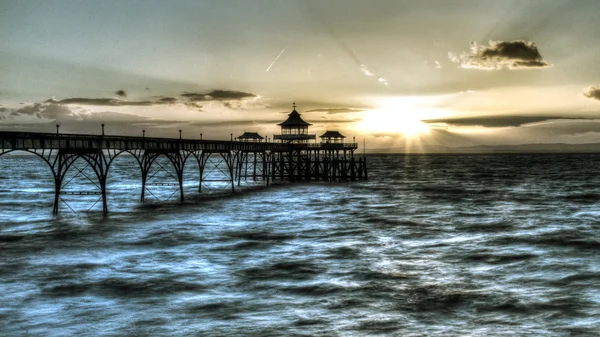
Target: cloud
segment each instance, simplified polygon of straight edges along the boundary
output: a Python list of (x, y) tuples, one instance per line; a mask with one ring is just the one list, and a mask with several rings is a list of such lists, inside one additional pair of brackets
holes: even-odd
[(157, 127), (163, 127), (175, 124), (190, 124), (186, 121), (155, 119), (149, 117), (108, 111), (92, 113), (81, 108), (75, 108), (65, 105), (50, 103), (38, 103), (26, 105), (18, 109), (8, 109), (4, 114), (0, 114), (0, 120), (3, 120), (6, 125), (21, 126), (28, 128), (36, 129), (35, 125), (40, 125), (55, 121), (65, 125), (70, 125), (72, 130), (76, 132), (87, 132), (87, 130), (93, 133), (94, 128), (103, 123), (125, 132), (131, 127), (142, 127), (146, 126)]
[(600, 100), (600, 88), (598, 88), (594, 86), (590, 86), (586, 88), (585, 88), (583, 92), (583, 95), (586, 97), (598, 100)]
[(196, 110), (200, 112), (203, 112), (203, 106), (195, 102), (191, 102), (187, 101), (188, 102), (183, 102), (183, 103), (187, 108), (192, 110)]
[[(367, 76), (375, 76), (375, 73), (368, 69), (366, 65), (364, 64), (360, 64), (359, 68), (361, 72), (362, 72)], [(386, 86), (390, 85), (389, 84), (387, 80), (385, 78), (378, 76), (377, 78), (377, 82)]]
[(177, 98), (173, 97), (163, 97), (158, 100), (157, 103), (168, 104), (174, 104), (178, 103), (178, 102)]
[[(104, 106), (147, 106), (165, 104), (176, 104), (181, 103), (196, 108), (202, 107), (192, 103), (202, 101), (223, 101), (227, 102), (244, 100), (245, 99), (258, 97), (256, 94), (238, 91), (222, 90), (214, 90), (206, 93), (183, 93), (180, 98), (172, 97), (163, 97), (157, 100), (149, 101), (129, 101), (111, 98), (84, 98), (78, 97), (59, 100), (53, 99), (46, 100), (45, 103), (62, 104), (68, 105), (71, 104), (85, 105)], [(124, 91), (120, 90), (115, 93), (121, 92), (125, 95)], [(228, 104), (232, 107), (234, 105)]]
[(91, 114), (88, 112), (81, 112), (73, 111), (67, 107), (61, 105), (55, 104), (49, 104), (40, 111), (39, 118), (54, 119), (59, 120), (64, 118), (80, 120), (87, 118)]
[(224, 106), (230, 109), (234, 110), (238, 110), (242, 109), (242, 105), (240, 101), (227, 101), (223, 103)]
[[(57, 120), (65, 118), (79, 120), (89, 117), (89, 112), (82, 112), (74, 111), (63, 105), (54, 103), (43, 103), (37, 102), (30, 105), (26, 105), (18, 109), (10, 110), (10, 116), (14, 117), (25, 116), (31, 116), (40, 119), (46, 119)], [(4, 111), (8, 113), (8, 110)]]
[[(228, 108), (238, 110), (252, 108), (258, 104), (264, 107), (266, 106), (256, 100), (259, 96), (253, 93), (229, 90), (213, 90), (205, 93), (184, 93), (180, 96), (172, 97), (156, 96), (149, 100), (131, 101), (120, 99), (100, 97), (102, 98), (75, 97), (60, 99), (53, 98), (30, 104), (21, 103), (19, 108), (7, 108), (0, 105), (0, 121), (12, 124), (24, 122), (29, 117), (28, 123), (38, 120), (42, 122), (50, 120), (71, 121), (85, 121), (90, 122), (104, 118), (122, 123), (131, 123), (135, 121), (145, 121), (146, 117), (110, 112), (101, 113), (97, 112), (93, 113), (86, 107), (92, 106), (104, 107), (143, 106), (182, 105), (191, 110), (203, 112), (203, 105), (198, 102), (217, 102)], [(124, 90), (119, 90), (114, 93), (123, 97), (127, 95)], [(165, 124), (167, 122), (152, 120), (153, 123)]]
[[(197, 102), (209, 102), (214, 101), (221, 102), (225, 107), (238, 110), (247, 107), (246, 103), (242, 104), (242, 102), (247, 102), (248, 99), (255, 99), (260, 97), (253, 93), (230, 90), (213, 90), (205, 93), (184, 93), (177, 97), (170, 97), (156, 96), (151, 100), (133, 101), (111, 98), (97, 98), (75, 97), (58, 100), (54, 98), (42, 102), (48, 104), (71, 105), (106, 106), (116, 107), (123, 106), (142, 106), (165, 105), (172, 105), (181, 104), (192, 110), (203, 111), (203, 106)], [(126, 94), (124, 90), (119, 90), (114, 93), (124, 98)]]
[(246, 92), (229, 90), (215, 90), (205, 93), (185, 93), (180, 95), (192, 101), (224, 101), (239, 100), (259, 97), (255, 94)]
[(574, 117), (539, 116), (477, 116), (475, 117), (453, 118), (438, 119), (422, 120), (422, 122), (429, 124), (444, 124), (454, 126), (470, 126), (493, 127), (518, 127), (527, 124), (551, 120), (583, 120), (588, 118)]
[(367, 76), (372, 76), (375, 74), (369, 70), (366, 66), (367, 65), (361, 64), (360, 66), (360, 70)]
[(364, 109), (348, 108), (317, 108), (315, 109), (308, 110), (305, 112), (325, 112), (328, 114), (338, 114), (353, 113), (358, 112), (365, 111)]
[(41, 103), (36, 103), (31, 105), (27, 105), (15, 110), (13, 110), (9, 113), (13, 116), (19, 116), (24, 115), (31, 116), (39, 114), (42, 109), (43, 109), (44, 105)]
[(68, 98), (60, 100), (50, 99), (44, 102), (47, 102), (45, 103), (63, 104), (67, 105), (70, 104), (89, 105), (100, 106), (148, 106), (153, 105), (158, 103), (150, 101), (125, 101), (117, 99), (107, 98)]
[(202, 106), (197, 104), (197, 102), (209, 102), (214, 101), (221, 102), (224, 107), (235, 110), (240, 110), (247, 106), (245, 103), (249, 100), (254, 100), (260, 97), (253, 93), (231, 90), (214, 90), (204, 93), (192, 93), (186, 92), (181, 95), (185, 101), (184, 104), (190, 108), (202, 111)]
[(504, 68), (511, 69), (523, 69), (544, 68), (550, 66), (542, 57), (535, 43), (522, 40), (516, 40), (512, 41), (490, 41), (488, 46), (478, 44), (474, 42), (471, 43), (470, 52), (459, 55), (452, 53), (447, 54), (452, 62), (459, 63), (461, 68), (469, 69), (490, 70), (499, 70)]

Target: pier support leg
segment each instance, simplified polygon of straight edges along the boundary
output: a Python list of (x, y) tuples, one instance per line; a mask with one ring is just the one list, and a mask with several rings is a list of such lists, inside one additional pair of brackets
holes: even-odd
[(55, 183), (55, 191), (53, 209), (53, 214), (58, 214), (59, 205), (60, 199), (60, 194), (62, 182), (61, 178), (55, 175), (54, 179)]
[(265, 152), (262, 153), (262, 158), (263, 178), (266, 182), (266, 186), (269, 186), (270, 184), (270, 180), (269, 182), (270, 177), (269, 172), (269, 161), (267, 157), (269, 154)]
[(176, 172), (176, 177), (178, 181), (179, 190), (180, 198), (180, 202), (184, 202), (183, 178), (183, 173), (185, 161), (185, 157), (181, 154), (180, 151), (175, 152), (164, 153), (171, 162)]
[(152, 165), (159, 155), (160, 154), (148, 151), (145, 151), (141, 158), (137, 158), (140, 166), (142, 177), (142, 184), (140, 200), (142, 203), (145, 199), (146, 185), (149, 171)]
[(147, 171), (142, 171), (142, 183), (140, 201), (143, 202), (144, 202), (145, 196), (146, 185), (147, 175)]

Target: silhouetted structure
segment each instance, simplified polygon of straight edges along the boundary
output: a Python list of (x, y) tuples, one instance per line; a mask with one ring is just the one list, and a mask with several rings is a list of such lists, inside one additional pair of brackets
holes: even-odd
[(316, 139), (316, 135), (308, 133), (308, 128), (311, 124), (304, 121), (296, 110), (296, 104), (294, 103), (292, 112), (288, 115), (288, 119), (280, 124), (282, 133), (273, 137), (291, 146), (287, 151), (274, 151), (273, 159), (270, 171), (273, 178), (277, 177), (282, 180), (287, 179), (291, 181), (303, 180), (307, 181), (314, 180), (332, 181), (366, 179), (367, 173), (364, 158), (356, 162), (353, 151), (358, 147), (356, 143), (343, 143), (344, 136), (337, 132), (328, 131), (324, 135), (326, 140), (335, 140), (335, 142), (307, 143), (311, 139)]
[(337, 131), (331, 131), (327, 130), (324, 134), (320, 136), (322, 145), (323, 144), (341, 144), (345, 141), (344, 140), (346, 137), (336, 130)]
[(289, 117), (283, 122), (278, 124), (281, 128), (281, 134), (273, 136), (275, 140), (279, 140), (286, 143), (306, 143), (312, 139), (316, 139), (316, 136), (313, 134), (308, 134), (308, 127), (313, 124), (308, 123), (302, 119), (300, 114), (296, 110), (296, 105), (294, 102), (293, 107), (293, 111), (288, 115)]
[[(100, 135), (60, 134), (58, 124), (56, 133), (0, 132), (0, 156), (15, 151), (24, 151), (37, 155), (51, 168), (55, 188), (53, 213), (58, 213), (62, 194), (83, 195), (98, 194), (104, 214), (108, 212), (106, 186), (109, 169), (116, 158), (123, 154), (130, 154), (136, 159), (142, 175), (140, 200), (144, 201), (150, 169), (159, 157), (165, 156), (172, 165), (176, 173), (173, 177), (179, 190), (179, 199), (184, 202), (183, 183), (183, 170), (188, 159), (195, 159), (199, 168), (199, 182), (198, 191), (202, 192), (203, 182), (226, 182), (234, 193), (236, 182), (239, 187), (242, 180), (270, 184), (273, 180), (304, 181), (351, 181), (367, 179), (366, 161), (363, 157), (355, 161), (354, 154), (358, 144), (339, 142), (344, 136), (327, 132), (322, 139), (330, 139), (336, 142), (308, 143), (308, 139), (315, 139), (314, 135), (307, 134), (309, 123), (302, 120), (295, 108), (282, 125), (282, 134), (274, 137), (282, 142), (263, 142), (263, 137), (254, 132), (246, 132), (235, 141), (225, 141), (159, 138), (140, 137), (104, 135), (104, 126)], [(95, 177), (84, 176), (97, 187), (98, 191), (63, 191), (63, 187), (71, 181), (64, 181), (67, 173), (80, 158), (95, 172)], [(215, 166), (223, 174), (216, 178), (208, 172), (207, 166), (216, 160)], [(155, 185), (172, 185), (163, 181)], [(74, 167), (81, 173), (81, 169)]]
[(258, 142), (262, 141), (265, 138), (261, 136), (256, 132), (244, 132), (242, 135), (237, 137), (237, 139), (241, 141)]

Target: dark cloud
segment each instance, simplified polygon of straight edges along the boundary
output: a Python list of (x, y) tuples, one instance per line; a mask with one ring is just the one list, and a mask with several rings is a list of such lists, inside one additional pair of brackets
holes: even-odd
[(233, 101), (226, 101), (222, 103), (224, 107), (234, 110), (240, 110), (244, 109), (245, 105), (244, 106), (243, 101), (237, 100)]
[(225, 90), (215, 90), (205, 93), (185, 93), (181, 95), (192, 101), (214, 101), (212, 100), (220, 101), (224, 101), (239, 100), (258, 97), (256, 96), (258, 95), (251, 93), (239, 91)]
[(200, 111), (198, 112), (203, 112), (203, 106), (195, 102), (186, 101), (188, 102), (183, 102), (183, 103), (186, 107), (190, 109)]
[(598, 100), (600, 100), (600, 88), (598, 88), (594, 86), (590, 86), (586, 88), (585, 88), (583, 92), (583, 95), (586, 97)]
[[(222, 90), (214, 90), (204, 94), (192, 93), (185, 93), (178, 97), (164, 97), (160, 96), (152, 100), (144, 101), (129, 101), (120, 99), (108, 98), (97, 98), (75, 97), (62, 99), (58, 100), (53, 98), (45, 101), (28, 104), (21, 103), (21, 107), (17, 109), (11, 109), (0, 106), (0, 119), (5, 120), (13, 120), (22, 116), (36, 117), (38, 119), (57, 120), (90, 121), (101, 115), (98, 113), (92, 113), (79, 106), (103, 106), (110, 107), (133, 106), (174, 105), (179, 104), (183, 105), (189, 109), (203, 112), (203, 106), (197, 102), (202, 101), (217, 101), (231, 109), (244, 109), (242, 101), (248, 98), (254, 98), (259, 96), (252, 93), (238, 91)], [(125, 119), (130, 122), (138, 119), (128, 115), (119, 115), (117, 119)], [(127, 95), (124, 90), (119, 90), (114, 93), (123, 97)], [(110, 115), (108, 119), (115, 119), (115, 115)]]
[[(114, 106), (138, 106), (167, 105), (182, 104), (191, 109), (202, 111), (203, 106), (196, 102), (220, 101), (226, 107), (233, 109), (242, 109), (243, 105), (240, 102), (246, 99), (259, 97), (255, 94), (241, 91), (221, 90), (214, 90), (206, 93), (184, 93), (179, 97), (170, 97), (154, 96), (159, 99), (146, 101), (129, 101), (120, 99), (108, 98), (89, 98), (81, 97), (67, 98), (59, 100), (53, 99), (46, 100), (44, 103), (49, 104), (72, 105)], [(114, 93), (121, 97), (127, 96), (124, 90), (119, 90)]]
[(317, 108), (315, 109), (308, 110), (305, 112), (325, 112), (328, 114), (338, 114), (353, 113), (358, 112), (365, 111), (365, 109), (347, 108)]
[(522, 40), (515, 40), (513, 41), (490, 41), (488, 46), (480, 45), (474, 42), (471, 45), (470, 52), (457, 55), (449, 52), (449, 59), (456, 63), (459, 63), (462, 68), (486, 70), (497, 70), (505, 68), (512, 69), (520, 69), (543, 68), (550, 66), (542, 57), (535, 43)]
[(574, 117), (539, 116), (478, 116), (476, 117), (453, 118), (424, 120), (422, 121), (428, 124), (444, 124), (454, 126), (470, 126), (493, 127), (517, 127), (526, 124), (551, 120), (583, 120), (588, 118)]
[(125, 101), (117, 99), (107, 98), (69, 98), (60, 100), (51, 99), (47, 100), (46, 103), (63, 104), (77, 104), (84, 105), (107, 106), (148, 106), (156, 104), (155, 102), (147, 101)]
[(159, 102), (167, 104), (174, 104), (178, 102), (177, 98), (171, 97), (164, 97), (162, 98), (161, 98), (157, 101)]

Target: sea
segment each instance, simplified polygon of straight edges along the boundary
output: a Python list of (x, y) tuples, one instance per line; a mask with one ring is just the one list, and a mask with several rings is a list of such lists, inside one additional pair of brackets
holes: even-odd
[[(600, 154), (368, 155), (369, 180), (344, 183), (319, 182), (267, 184), (244, 180), (232, 195), (228, 182), (216, 182), (199, 193), (198, 168), (186, 165), (183, 204), (166, 165), (157, 165), (144, 202), (140, 202), (141, 174), (133, 157), (116, 160), (108, 176), (108, 216), (103, 216), (98, 194), (62, 194), (58, 215), (53, 215), (54, 183), (49, 167), (36, 156), (8, 155), (0, 156), (0, 336), (600, 336)], [(67, 187), (76, 192), (95, 190), (93, 171), (80, 163), (69, 171)]]

